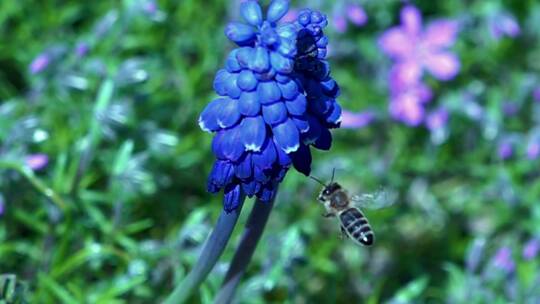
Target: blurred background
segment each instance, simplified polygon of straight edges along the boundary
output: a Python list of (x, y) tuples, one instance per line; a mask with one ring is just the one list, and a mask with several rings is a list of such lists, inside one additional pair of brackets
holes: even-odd
[[(291, 169), (285, 179), (264, 234), (237, 294), (237, 303), (540, 303), (540, 160), (540, 4), (536, 1), (444, 1), (350, 0), (328, 1), (291, 1), (292, 8), (318, 8), (328, 16), (329, 55), (333, 75), (343, 90), (339, 101), (345, 110), (342, 129), (333, 130), (334, 142), (330, 152), (314, 152), (313, 175), (326, 181), (336, 167), (336, 179), (354, 193), (373, 192), (382, 187), (396, 200), (393, 206), (379, 210), (365, 210), (378, 240), (370, 249), (341, 238), (336, 220), (322, 218), (323, 207), (315, 201), (320, 185)], [(206, 178), (212, 166), (211, 135), (198, 129), (197, 116), (214, 97), (212, 79), (233, 46), (222, 33), (227, 22), (239, 19), (239, 1), (153, 0), (95, 1), (23, 1), (0, 1), (0, 299), (16, 303), (159, 303), (194, 265), (202, 245), (222, 209), (221, 196), (206, 193)], [(420, 46), (431, 43), (448, 57), (432, 59), (421, 46), (404, 51), (390, 41), (388, 31), (405, 25), (399, 14), (410, 4), (417, 8), (422, 18), (416, 37)], [(249, 200), (225, 254), (191, 303), (210, 303), (219, 287), (253, 201)], [(395, 71), (409, 75), (419, 66), (426, 68), (409, 86), (396, 88)], [(443, 19), (454, 26), (447, 33), (432, 26)]]

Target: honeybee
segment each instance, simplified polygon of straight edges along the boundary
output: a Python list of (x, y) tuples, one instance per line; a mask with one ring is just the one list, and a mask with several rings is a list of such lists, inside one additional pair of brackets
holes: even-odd
[(356, 243), (363, 246), (369, 246), (373, 245), (375, 238), (374, 233), (366, 217), (362, 212), (359, 207), (367, 207), (369, 203), (377, 203), (384, 202), (378, 206), (370, 206), (373, 208), (378, 208), (386, 206), (390, 202), (386, 199), (384, 191), (380, 190), (372, 194), (355, 195), (351, 196), (340, 184), (334, 181), (334, 170), (330, 183), (326, 184), (311, 175), (310, 177), (324, 186), (319, 195), (318, 199), (324, 206), (326, 210), (324, 217), (337, 217), (339, 221), (342, 235), (349, 237)]

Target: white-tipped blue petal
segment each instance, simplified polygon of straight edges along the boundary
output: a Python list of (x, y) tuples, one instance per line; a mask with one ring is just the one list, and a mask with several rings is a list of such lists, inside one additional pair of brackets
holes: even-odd
[(267, 124), (274, 125), (278, 124), (286, 120), (287, 118), (287, 113), (288, 115), (287, 109), (284, 103), (280, 101), (267, 105), (263, 105), (262, 108), (262, 112), (264, 120)]
[(219, 103), (219, 109), (217, 109), (217, 122), (220, 128), (226, 129), (236, 124), (240, 119), (241, 115), (239, 111), (239, 106), (238, 101), (228, 98), (221, 98), (219, 99), (224, 100)]
[(253, 164), (258, 167), (262, 169), (268, 169), (272, 167), (277, 156), (274, 144), (268, 137), (264, 143), (261, 151), (257, 152), (252, 155)]
[(318, 119), (313, 116), (309, 115), (306, 115), (307, 120), (310, 127), (309, 128), (307, 132), (303, 134), (303, 142), (306, 144), (312, 144), (316, 142), (316, 141), (319, 137), (321, 133), (323, 128), (321, 124)]
[(227, 58), (225, 65), (228, 72), (232, 73), (238, 72), (242, 69), (240, 65), (236, 56), (238, 49), (234, 49), (236, 50), (231, 51)]
[(230, 22), (225, 29), (225, 35), (232, 41), (240, 45), (246, 45), (252, 43), (256, 37), (255, 29), (251, 26), (238, 22)]
[(240, 89), (244, 91), (252, 91), (256, 88), (257, 84), (257, 80), (254, 75), (252, 71), (248, 70), (244, 70), (240, 72), (238, 76), (237, 83)]
[(330, 123), (331, 124), (336, 124), (336, 125), (340, 123), (342, 118), (342, 110), (340, 106), (336, 101), (333, 105), (333, 107), (330, 113), (327, 117), (326, 122)]
[(241, 47), (236, 53), (236, 57), (238, 61), (238, 62), (242, 68), (249, 68), (251, 63), (251, 61), (254, 55), (254, 49), (250, 47)]
[(292, 100), (296, 98), (297, 97), (299, 93), (299, 89), (295, 81), (291, 80), (285, 83), (278, 83), (278, 87), (280, 88), (281, 94), (284, 98), (288, 100)]
[(331, 146), (332, 141), (332, 137), (330, 131), (326, 128), (321, 128), (321, 132), (320, 135), (314, 144), (315, 147), (322, 150), (329, 150)]
[(272, 103), (280, 100), (281, 98), (281, 92), (279, 88), (276, 83), (277, 82), (271, 81), (264, 81), (266, 82), (261, 82), (258, 84), (257, 91), (258, 94), (260, 99), (260, 103), (264, 105)]
[(267, 49), (263, 47), (257, 47), (254, 53), (254, 57), (250, 58), (250, 69), (258, 73), (262, 73), (266, 72), (270, 69), (270, 65), (269, 56)]
[(280, 166), (286, 167), (290, 165), (292, 161), (289, 155), (284, 151), (283, 150), (277, 141), (275, 137), (274, 136), (273, 142), (277, 156), (277, 160)]
[(236, 163), (234, 168), (234, 172), (237, 178), (245, 180), (252, 176), (252, 158), (250, 153), (245, 153), (239, 161), (240, 162)]
[(226, 85), (226, 81), (230, 75), (231, 74), (224, 69), (220, 69), (216, 74), (213, 84), (213, 87), (217, 94), (223, 96), (227, 95)]
[(242, 92), (242, 93), (238, 101), (239, 103), (239, 111), (242, 115), (249, 116), (255, 116), (259, 114), (261, 109), (261, 106), (258, 100), (258, 96), (256, 92), (254, 91), (252, 92)]
[(250, 0), (241, 4), (241, 12), (242, 16), (246, 22), (254, 26), (258, 26), (261, 25), (263, 20), (261, 7), (260, 6), (256, 1)]
[(235, 74), (230, 74), (228, 78), (225, 81), (225, 88), (228, 96), (232, 98), (237, 99), (240, 95), (242, 91), (241, 90), (238, 86), (237, 82), (238, 78), (238, 73), (233, 73)]
[(294, 123), (291, 119), (287, 119), (286, 121), (280, 124), (275, 126), (272, 128), (275, 140), (279, 147), (287, 154), (296, 151), (299, 147), (300, 144), (299, 139), (299, 131)]
[(291, 115), (295, 115), (299, 116), (303, 115), (306, 111), (307, 104), (306, 97), (302, 94), (298, 94), (294, 100), (287, 100), (285, 103), (288, 111)]
[(234, 168), (231, 162), (227, 161), (217, 160), (214, 165), (208, 179), (207, 187), (209, 192), (215, 193), (225, 186), (229, 184), (232, 180), (234, 176)]
[(241, 142), (242, 138), (242, 134), (240, 125), (237, 125), (229, 129), (218, 132), (214, 138), (212, 145), (212, 149), (214, 153), (218, 159), (224, 159), (233, 161), (237, 161), (241, 157), (245, 150)]
[(264, 122), (261, 116), (257, 116), (253, 117), (247, 117), (243, 118), (240, 124), (241, 141), (238, 144), (242, 145), (246, 151), (260, 151), (265, 141), (266, 137), (266, 127)]
[(287, 12), (289, 8), (289, 1), (287, 0), (273, 0), (270, 5), (267, 12), (267, 20), (270, 22), (276, 22), (282, 18)]
[(271, 64), (274, 69), (279, 73), (286, 74), (288, 74), (292, 72), (294, 68), (294, 63), (292, 59), (287, 58), (276, 52), (271, 52), (270, 57)]
[(309, 130), (310, 126), (306, 118), (305, 117), (293, 116), (292, 118), (300, 133), (305, 133)]
[(198, 122), (200, 127), (203, 131), (210, 132), (216, 131), (221, 128), (218, 120), (219, 114), (221, 110), (227, 102), (228, 98), (218, 98), (207, 104), (207, 105), (199, 117)]

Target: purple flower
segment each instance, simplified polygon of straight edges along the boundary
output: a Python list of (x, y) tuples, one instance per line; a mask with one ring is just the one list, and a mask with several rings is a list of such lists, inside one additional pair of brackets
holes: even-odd
[(540, 87), (538, 87), (533, 90), (533, 100), (536, 102), (540, 102)]
[(523, 249), (522, 255), (525, 260), (531, 260), (535, 258), (538, 254), (540, 251), (540, 240), (533, 238), (526, 243)]
[(373, 121), (375, 117), (374, 113), (368, 111), (356, 113), (344, 110), (342, 114), (341, 128), (360, 128), (364, 127), (368, 125)]
[(75, 49), (75, 55), (76, 53), (77, 57), (83, 57), (88, 53), (89, 49), (89, 45), (85, 42), (78, 42)]
[(540, 154), (540, 142), (532, 140), (528, 143), (526, 151), (527, 157), (531, 160), (537, 159)]
[(339, 33), (344, 33), (347, 29), (347, 21), (344, 15), (340, 13), (338, 13), (334, 15), (332, 19), (332, 23), (335, 30)]
[(519, 111), (519, 105), (516, 103), (512, 101), (505, 101), (502, 106), (504, 114), (507, 116), (512, 116), (516, 115)]
[(5, 202), (3, 197), (1, 193), (0, 194), (0, 216), (2, 216), (5, 210)]
[[(460, 62), (456, 55), (446, 50), (455, 43), (458, 27), (457, 22), (450, 20), (438, 20), (431, 23), (423, 30), (422, 27), (422, 18), (418, 9), (411, 5), (407, 5), (401, 11), (401, 25), (389, 29), (379, 38), (379, 46), (385, 53), (399, 63), (408, 67), (399, 71), (417, 75), (418, 79), (422, 76), (424, 70), (428, 70), (434, 77), (440, 80), (449, 80), (455, 77), (459, 71), (460, 67)], [(413, 72), (409, 72), (408, 69), (413, 69)]]
[(490, 31), (492, 36), (495, 40), (499, 40), (506, 36), (513, 38), (517, 37), (521, 32), (520, 26), (512, 15), (504, 13), (502, 13), (490, 18), (489, 23)]
[(513, 143), (508, 140), (502, 140), (499, 144), (497, 152), (499, 158), (503, 160), (506, 160), (510, 158), (513, 154)]
[(29, 67), (29, 69), (32, 74), (36, 74), (42, 72), (49, 65), (51, 60), (49, 55), (45, 53), (41, 53), (32, 61)]
[(512, 253), (510, 248), (508, 247), (501, 247), (497, 252), (493, 259), (493, 265), (497, 268), (498, 268), (507, 272), (512, 272), (515, 268), (515, 264), (512, 258)]
[(351, 4), (346, 7), (347, 12), (347, 15), (350, 21), (357, 26), (362, 26), (366, 24), (368, 20), (368, 17), (365, 11), (360, 5), (355, 4)]
[(332, 18), (332, 23), (335, 29), (339, 33), (344, 33), (347, 29), (347, 19), (351, 21), (356, 26), (360, 27), (366, 24), (368, 20), (368, 17), (364, 9), (360, 6), (356, 4), (348, 4), (345, 8), (341, 8), (335, 11)]
[(432, 93), (430, 89), (422, 83), (413, 84), (405, 86), (399, 81), (391, 81), (391, 98), (389, 106), (390, 113), (393, 118), (410, 126), (418, 126), (423, 121), (425, 113), (424, 106), (432, 97)]
[(45, 154), (31, 154), (33, 155), (29, 155), (25, 158), (25, 162), (28, 167), (35, 171), (43, 169), (47, 165), (49, 160), (47, 155)]
[(155, 1), (151, 0), (147, 1), (146, 1), (143, 6), (143, 9), (146, 13), (151, 15), (156, 13), (158, 11), (158, 7)]
[(426, 125), (428, 129), (432, 131), (438, 129), (439, 129), (445, 126), (448, 120), (448, 112), (445, 108), (440, 108), (428, 114), (428, 115), (426, 119)]

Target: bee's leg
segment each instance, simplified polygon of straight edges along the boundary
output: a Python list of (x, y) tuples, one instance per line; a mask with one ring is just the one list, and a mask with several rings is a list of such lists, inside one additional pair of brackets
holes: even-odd
[(322, 216), (327, 218), (335, 216), (335, 214), (330, 212), (326, 213), (323, 213)]

